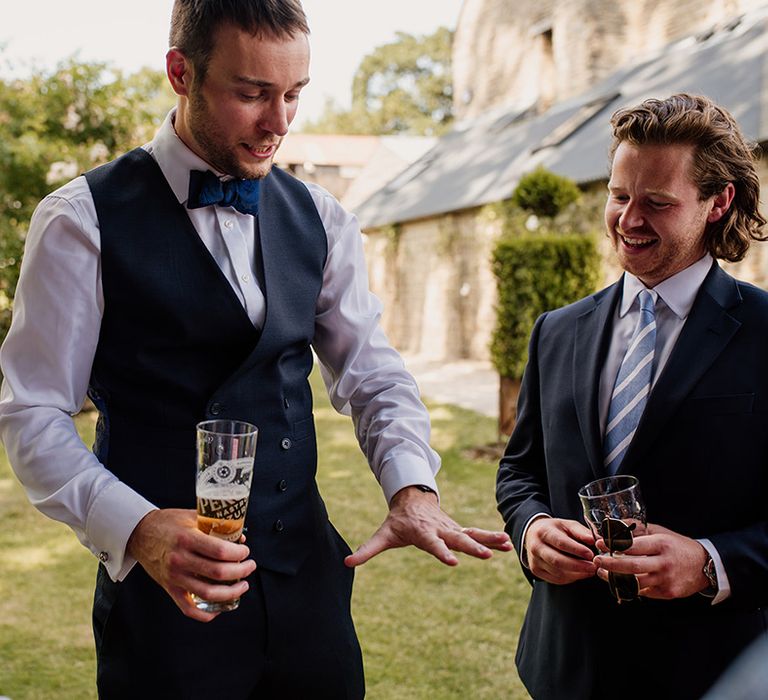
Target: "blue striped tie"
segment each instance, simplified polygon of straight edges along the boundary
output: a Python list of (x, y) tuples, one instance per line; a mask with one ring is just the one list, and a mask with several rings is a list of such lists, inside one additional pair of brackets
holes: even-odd
[(604, 439), (604, 465), (610, 474), (615, 474), (618, 469), (635, 432), (643, 412), (650, 389), (656, 337), (655, 303), (650, 291), (644, 290), (639, 294), (640, 306), (640, 316), (628, 348), (618, 373), (610, 405)]

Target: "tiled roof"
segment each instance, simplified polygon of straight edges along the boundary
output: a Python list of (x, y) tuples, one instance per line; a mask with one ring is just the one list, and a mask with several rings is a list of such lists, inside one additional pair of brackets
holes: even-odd
[(747, 138), (757, 141), (768, 141), (768, 17), (764, 9), (735, 21), (717, 31), (677, 41), (647, 60), (619, 70), (582, 95), (556, 105), (541, 114), (498, 111), (458, 127), (440, 139), (432, 149), (354, 210), (365, 229), (438, 215), (509, 198), (521, 176), (540, 165), (583, 184), (607, 178), (611, 114), (618, 108), (636, 104), (649, 97), (664, 97), (677, 92), (703, 93), (728, 109), (739, 122)]

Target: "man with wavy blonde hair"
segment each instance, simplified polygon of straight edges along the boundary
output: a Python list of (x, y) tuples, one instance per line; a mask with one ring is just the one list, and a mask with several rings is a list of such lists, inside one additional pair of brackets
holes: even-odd
[[(497, 488), (498, 504), (533, 590), (516, 657), (520, 676), (536, 700), (587, 698), (699, 698), (742, 649), (765, 632), (768, 619), (768, 445), (764, 423), (768, 402), (768, 377), (763, 359), (768, 353), (768, 293), (725, 274), (715, 259), (742, 260), (752, 240), (763, 240), (755, 149), (745, 140), (733, 117), (706, 97), (678, 94), (614, 113), (611, 169), (605, 213), (606, 230), (625, 274), (616, 284), (569, 306), (545, 314), (535, 323), (518, 408), (518, 422), (500, 465)], [(585, 525), (577, 491), (588, 482), (615, 474), (638, 476), (648, 512), (648, 531), (627, 541), (624, 556), (613, 558)]]
[(692, 148), (691, 178), (698, 188), (700, 200), (704, 201), (721, 192), (732, 182), (734, 189), (734, 197), (731, 205), (719, 220), (710, 223), (706, 228), (703, 243), (712, 257), (732, 262), (741, 261), (753, 240), (765, 240), (767, 234), (761, 230), (766, 221), (759, 211), (760, 183), (755, 166), (757, 149), (746, 141), (732, 115), (705, 97), (680, 93), (665, 100), (648, 100), (637, 107), (617, 111), (612, 117), (613, 139), (611, 150), (611, 161), (622, 142), (632, 146), (689, 144)]

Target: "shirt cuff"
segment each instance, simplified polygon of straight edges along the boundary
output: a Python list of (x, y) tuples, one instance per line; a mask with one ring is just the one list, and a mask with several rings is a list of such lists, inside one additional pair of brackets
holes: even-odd
[(86, 535), (89, 549), (103, 563), (112, 581), (122, 581), (136, 563), (126, 552), (127, 542), (135, 527), (146, 514), (156, 509), (154, 505), (124, 483), (117, 481), (102, 492), (95, 500), (88, 514), (86, 522)]
[(439, 499), (439, 493), (433, 472), (427, 461), (411, 454), (404, 454), (388, 459), (382, 466), (379, 481), (388, 505), (396, 493), (407, 486), (420, 485), (426, 486), (435, 491)]
[(546, 512), (538, 512), (529, 519), (524, 528), (521, 537), (519, 552), (520, 552), (520, 559), (522, 564), (526, 569), (531, 570), (528, 564), (527, 551), (525, 547), (525, 541), (528, 529), (534, 521), (543, 517), (553, 517)]
[(718, 588), (718, 592), (712, 600), (711, 604), (715, 605), (727, 599), (731, 594), (731, 590), (729, 580), (720, 556), (717, 550), (711, 541), (707, 539), (699, 539), (698, 541), (707, 551), (713, 560), (716, 572)]

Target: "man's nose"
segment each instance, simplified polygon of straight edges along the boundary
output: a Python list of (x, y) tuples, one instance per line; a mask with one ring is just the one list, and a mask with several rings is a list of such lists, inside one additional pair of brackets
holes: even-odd
[(643, 220), (638, 204), (631, 200), (625, 203), (620, 215), (618, 223), (621, 229), (626, 231), (640, 226), (643, 224)]
[(262, 114), (258, 125), (261, 129), (280, 136), (285, 136), (288, 131), (289, 121), (287, 105), (283, 99), (276, 99), (270, 102), (266, 111)]

